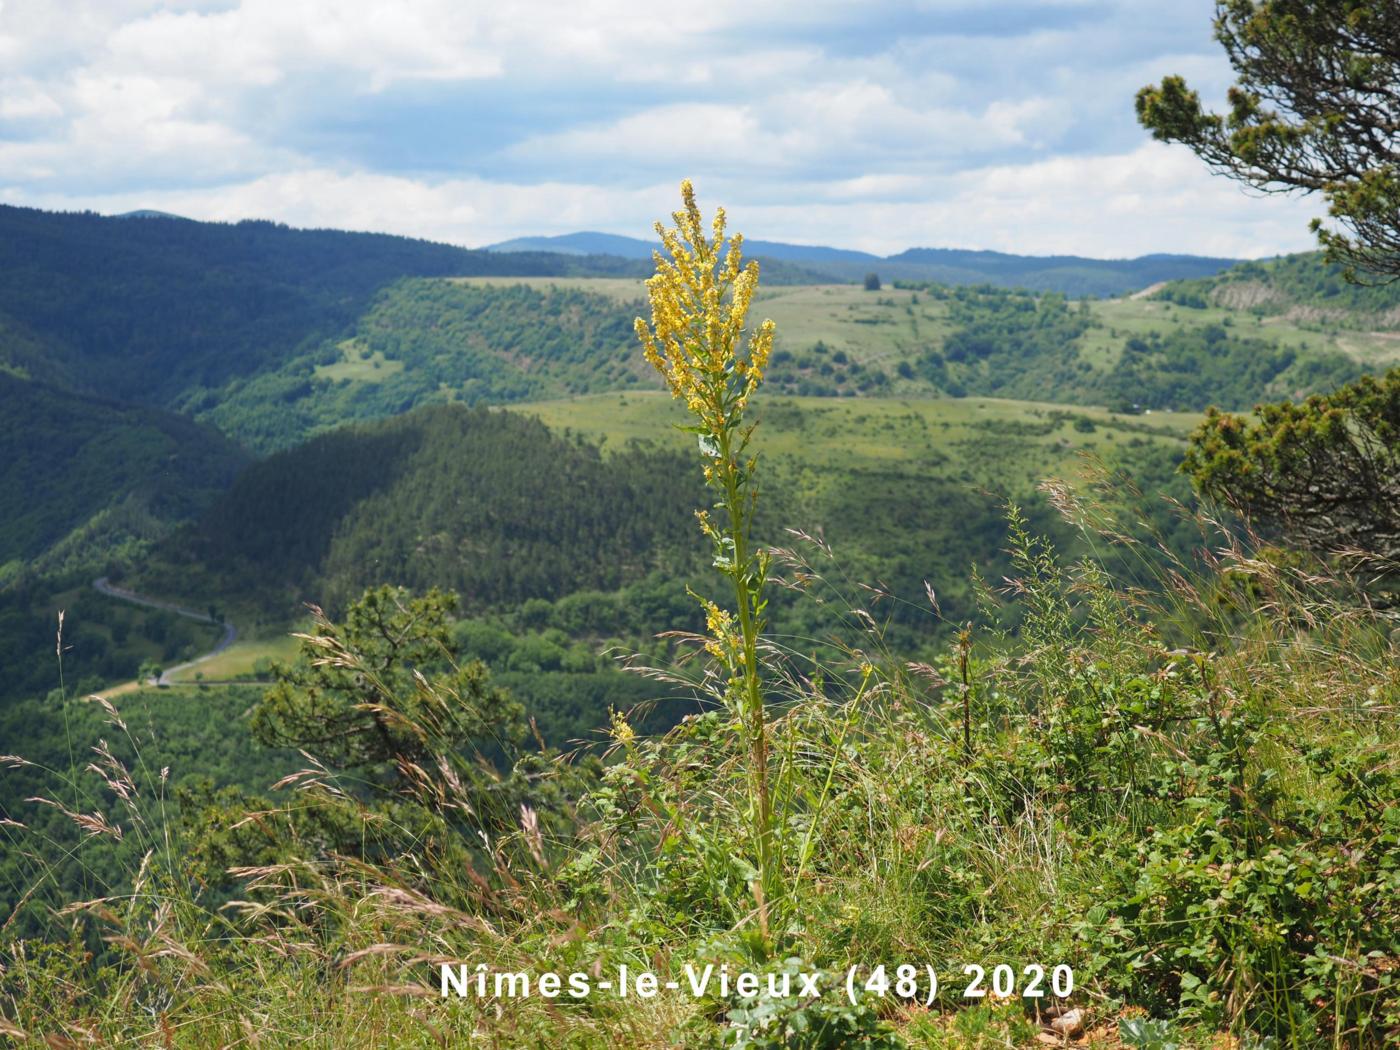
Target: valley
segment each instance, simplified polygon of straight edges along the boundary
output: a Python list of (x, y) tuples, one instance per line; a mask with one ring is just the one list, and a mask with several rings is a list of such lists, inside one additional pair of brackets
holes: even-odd
[[(208, 227), (182, 220), (56, 220), (57, 241), (121, 243), (131, 290), (168, 283), (170, 294), (223, 305), (222, 331), (193, 336), (180, 314), (167, 335), (130, 328), (150, 348), (114, 390), (164, 407), (105, 402), (73, 412), (87, 396), (76, 376), (97, 375), (121, 348), (120, 324), (93, 340), (45, 300), (0, 302), (0, 380), (13, 428), (7, 495), (31, 494), (0, 529), (2, 571), (34, 592), (59, 592), (75, 574), (105, 572), (145, 593), (229, 611), (251, 635), (219, 656), (245, 674), (313, 602), (337, 609), (385, 573), (416, 589), (440, 582), (463, 592), (465, 611), (517, 629), (515, 605), (634, 585), (695, 562), (695, 546), (631, 534), (612, 571), (567, 577), (534, 565), (532, 583), (500, 560), (521, 565), (520, 509), (547, 497), (512, 491), (570, 443), (584, 443), (554, 512), (577, 530), (579, 469), (684, 454), (687, 441), (670, 426), (677, 417), (636, 353), (631, 320), (646, 308), (641, 276), (622, 276), (623, 260), (587, 255), (471, 253), (423, 243), (267, 226)], [(1203, 408), (1303, 396), (1400, 359), (1393, 292), (1349, 289), (1309, 259), (1289, 259), (1159, 285), (1146, 294), (1106, 299), (905, 281), (868, 291), (859, 283), (767, 283), (754, 309), (778, 324), (769, 386), (757, 408), (757, 449), (770, 473), (769, 524), (828, 536), (855, 572), (898, 579), (908, 602), (931, 572), (964, 616), (971, 565), (997, 563), (1004, 500), (1045, 510), (1036, 486), (1045, 479), (1124, 470), (1151, 499), (1190, 495), (1172, 469)], [(228, 254), (218, 286), (172, 278), (151, 252)], [(656, 535), (683, 536), (694, 494), (688, 481), (662, 495), (652, 482), (614, 503), (643, 498), (672, 508)], [(155, 444), (116, 470), (100, 451), (132, 445), (137, 419), (181, 436), (179, 457)], [(548, 429), (509, 438), (478, 417), (432, 415), (435, 407), (499, 406)], [(115, 323), (127, 307), (93, 276), (72, 278), (91, 307)], [(0, 214), (19, 240), (45, 218), (15, 209)], [(947, 626), (924, 625), (902, 640), (916, 649), (937, 644)], [(461, 526), (462, 508), (477, 504), (487, 533), (470, 536)], [(860, 527), (874, 507), (914, 531)], [(603, 646), (607, 632), (566, 631), (568, 645)], [(32, 285), (46, 258), (40, 251), (19, 270)], [(624, 631), (620, 640), (639, 647), (647, 638)]]
[[(30, 934), (48, 929), (47, 908), (76, 893), (121, 895), (139, 861), (139, 836), (95, 843), (65, 813), (120, 820), (123, 795), (73, 777), (75, 740), (100, 739), (99, 760), (135, 770), (144, 791), (201, 830), (184, 864), (217, 900), (229, 895), (234, 857), (275, 862), (291, 837), (354, 850), (362, 832), (294, 817), (279, 831), (259, 823), (325, 775), (304, 741), (342, 753), (352, 777), (329, 789), (358, 806), (413, 766), (382, 760), (384, 740), (413, 750), (440, 732), (466, 732), (475, 752), (451, 752), (494, 799), (506, 755), (532, 784), (524, 797), (546, 808), (556, 777), (601, 784), (668, 731), (704, 738), (720, 715), (714, 679), (694, 673), (693, 645), (725, 623), (714, 568), (726, 561), (697, 527), (696, 511), (715, 501), (696, 462), (697, 434), (638, 351), (633, 319), (648, 311), (642, 263), (620, 257), (465, 251), (402, 239), (155, 219), (129, 220), (133, 238), (92, 217), (55, 220), (58, 243), (105, 245), (126, 263), (119, 276), (96, 264), (60, 276), (43, 250), (0, 259), (0, 581), (0, 729), (17, 764), (0, 786), (0, 820), (39, 830), (58, 859), (45, 867), (24, 851), (0, 861), (0, 908)], [(845, 696), (856, 666), (880, 670), (897, 702), (878, 715), (898, 726), (912, 697), (945, 729), (959, 718), (946, 701), (962, 677), (963, 746), (1006, 716), (1000, 691), (973, 682), (1010, 673), (985, 654), (1027, 639), (1093, 630), (1095, 646), (1152, 629), (1143, 608), (1169, 606), (1220, 554), (1189, 482), (1179, 468), (1209, 410), (1318, 395), (1400, 362), (1400, 317), (1392, 288), (1351, 289), (1310, 255), (1197, 275), (1119, 297), (1070, 297), (1077, 278), (1050, 290), (908, 279), (867, 289), (780, 259), (752, 307), (778, 327), (762, 390), (750, 406), (754, 536), (774, 560), (762, 611), (767, 659), (783, 670), (774, 686), (798, 696)], [(424, 704), (425, 729), (397, 721), (358, 725), (389, 696)], [(43, 217), (0, 209), (0, 227), (21, 235)], [(1121, 610), (1106, 612), (1108, 578), (1123, 588)], [(840, 750), (847, 730), (829, 726), (824, 746)], [(1220, 597), (1209, 615), (1230, 618), (1236, 599)], [(1181, 611), (1154, 614), (1167, 637)], [(1124, 281), (1123, 267), (1083, 281)]]

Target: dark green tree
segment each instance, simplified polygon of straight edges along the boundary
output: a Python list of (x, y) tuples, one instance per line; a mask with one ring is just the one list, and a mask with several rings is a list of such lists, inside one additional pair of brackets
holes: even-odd
[(1286, 402), (1259, 406), (1254, 420), (1212, 410), (1193, 436), (1183, 467), (1203, 493), (1228, 503), (1293, 546), (1325, 556), (1344, 551), (1357, 553), (1390, 574), (1400, 567), (1400, 368), (1379, 379), (1367, 376), (1332, 393), (1310, 397), (1301, 404)]
[(334, 624), (316, 609), (314, 633), (302, 637), (301, 661), (275, 669), (276, 680), (252, 714), (252, 731), (265, 746), (305, 750), (332, 770), (348, 772), (391, 788), (417, 793), (425, 776), (455, 778), (467, 785), (483, 778), (496, 784), (495, 768), (509, 768), (520, 755), (529, 732), (522, 707), (505, 691), (491, 685), (485, 666), (478, 661), (459, 663), (454, 659), (450, 628), (456, 597), (436, 590), (417, 598), (398, 588), (383, 586), (369, 590)]
[(878, 273), (871, 272), (865, 275), (864, 282), (864, 289), (867, 291), (880, 291), (882, 286)]
[(1207, 111), (1183, 79), (1174, 75), (1137, 93), (1137, 117), (1160, 140), (1185, 143), (1215, 170), (1267, 192), (1320, 192), (1327, 201), (1334, 228), (1315, 218), (1313, 228), (1332, 260), (1342, 264), (1350, 276), (1363, 269), (1387, 279), (1400, 278), (1400, 3), (1390, 0), (1216, 0), (1215, 33), (1237, 75), (1224, 115)]

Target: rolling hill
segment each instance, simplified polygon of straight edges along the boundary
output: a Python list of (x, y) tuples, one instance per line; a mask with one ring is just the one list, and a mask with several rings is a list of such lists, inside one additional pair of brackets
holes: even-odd
[(1400, 329), (1400, 281), (1387, 284), (1358, 284), (1347, 281), (1340, 267), (1327, 264), (1319, 253), (1304, 253), (1262, 262), (1242, 263), (1212, 277), (1174, 282), (1156, 293), (1158, 299), (1200, 309), (1212, 306), (1238, 310), (1271, 320), (1355, 329), (1392, 331)]
[[(755, 309), (779, 326), (771, 382), (777, 392), (807, 396), (924, 397), (979, 395), (1146, 409), (1202, 410), (1212, 404), (1242, 409), (1265, 397), (1296, 397), (1338, 384), (1387, 359), (1387, 341), (1293, 323), (1264, 324), (1260, 318), (1224, 309), (1197, 310), (1141, 299), (1068, 302), (1062, 297), (988, 288), (894, 288), (872, 293), (850, 284), (766, 288)], [(581, 278), (466, 278), (404, 282), (388, 290), (359, 324), (353, 341), (328, 352), (302, 396), (279, 409), (279, 421), (304, 407), (330, 418), (361, 408), (366, 415), (389, 414), (394, 405), (446, 400), (501, 404), (656, 385), (634, 351), (631, 320), (646, 309), (639, 280)]]
[(178, 415), (69, 392), (0, 372), (0, 584), (25, 570), (31, 573), (74, 567), (94, 567), (123, 548), (128, 555), (204, 509), (250, 459), (247, 454), (214, 429)]
[[(247, 456), (289, 449), (346, 423), (390, 418), (436, 404), (509, 405), (656, 388), (635, 350), (631, 320), (645, 309), (639, 277), (595, 275), (644, 265), (615, 256), (472, 251), (396, 237), (289, 229), (267, 223), (207, 224), (171, 217), (106, 218), (0, 207), (0, 376), (9, 410), (0, 450), (13, 475), (10, 493), (34, 493), (7, 514), (0, 565), (40, 567), (94, 562), (157, 537), (217, 499)], [(1395, 289), (1354, 289), (1310, 255), (1167, 284), (1152, 298), (1068, 301), (1064, 296), (924, 283), (870, 292), (850, 283), (765, 287), (757, 309), (779, 323), (771, 392), (790, 396), (918, 399), (979, 396), (1151, 411), (1246, 407), (1261, 399), (1304, 396), (1397, 360), (1400, 342), (1377, 327), (1397, 308)], [(931, 266), (970, 260), (1010, 281), (1030, 264), (1067, 265), (1077, 260), (915, 251), (904, 255)], [(860, 253), (758, 244), (808, 263), (866, 265)], [(560, 242), (569, 251), (634, 249), (586, 237)]]
[[(250, 466), (198, 521), (162, 546), (161, 558), (141, 571), (136, 588), (154, 593), (233, 596), (288, 617), (306, 600), (337, 607), (374, 582), (455, 588), (473, 611), (507, 610), (533, 598), (554, 602), (578, 591), (613, 592), (662, 569), (683, 598), (683, 579), (702, 565), (692, 511), (706, 502), (669, 398), (662, 392), (640, 390), (517, 404), (510, 412), (459, 405), (429, 406), (392, 419), (339, 428)], [(1165, 484), (1195, 414), (1154, 414), (1151, 419), (1044, 403), (975, 398), (937, 400), (789, 398), (770, 395), (762, 401), (757, 444), (766, 478), (762, 526), (776, 538), (788, 526), (826, 534), (858, 579), (881, 578), (916, 598), (930, 573), (944, 579), (951, 595), (964, 594), (968, 565), (997, 563), (1005, 538), (1001, 501), (1008, 496), (1036, 504), (1035, 483), (1050, 474), (1073, 475), (1085, 452), (1109, 462), (1131, 462), (1154, 484)]]
[(374, 583), (394, 583), (421, 590), (437, 585), (458, 591), (471, 607), (506, 606), (534, 598), (554, 598), (581, 588), (614, 589), (651, 570), (693, 561), (699, 540), (679, 551), (675, 542), (692, 537), (692, 510), (701, 500), (698, 483), (672, 454), (636, 449), (618, 463), (604, 464), (597, 449), (525, 417), (458, 405), (437, 405), (383, 421), (342, 427), (250, 466), (188, 531), (172, 539), (164, 569), (148, 569), (140, 586), (153, 593), (251, 594), (290, 615), (306, 600), (337, 608)]
[(281, 365), (299, 351), (337, 334), (360, 315), (380, 288), (402, 277), (489, 274), (631, 273), (638, 267), (625, 261), (527, 253), (505, 256), (387, 235), (294, 229), (267, 222), (205, 223), (175, 218), (121, 218), (0, 206), (0, 368), (62, 384), (76, 390), (179, 411), (194, 411), (220, 400), (228, 388)]

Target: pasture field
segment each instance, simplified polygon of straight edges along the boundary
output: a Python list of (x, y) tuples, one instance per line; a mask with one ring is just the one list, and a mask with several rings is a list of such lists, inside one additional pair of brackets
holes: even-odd
[[(1002, 490), (1020, 490), (1053, 474), (1071, 472), (1085, 455), (1105, 457), (1124, 447), (1184, 448), (1184, 439), (1200, 417), (1196, 414), (1155, 412), (1139, 416), (1116, 414), (1104, 409), (981, 397), (955, 399), (841, 398), (767, 396), (755, 401), (756, 450), (768, 457), (816, 474), (875, 470), (957, 478)], [(668, 426), (682, 419), (675, 403), (662, 392), (632, 391), (510, 406), (510, 410), (536, 415), (554, 430), (571, 430), (601, 442), (606, 450), (620, 451), (632, 440), (670, 440), (679, 448), (693, 438)]]
[[(873, 292), (854, 284), (767, 286), (756, 296), (754, 314), (772, 318), (778, 326), (777, 347), (796, 351), (820, 343), (850, 355), (856, 361), (893, 368), (900, 360), (912, 361), (929, 348), (937, 348), (952, 330), (947, 303), (922, 292), (889, 286)], [(1191, 308), (1158, 299), (1128, 297), (1086, 300), (1096, 324), (1083, 337), (1080, 352), (1098, 368), (1110, 367), (1116, 362), (1125, 338), (1219, 325), (1234, 329), (1236, 335), (1270, 340), (1290, 348), (1315, 352), (1340, 351), (1365, 366), (1385, 368), (1400, 362), (1400, 333), (1366, 331), (1303, 315), (1259, 316), (1249, 311), (1219, 306)], [(496, 287), (520, 285), (536, 289), (565, 288), (599, 295), (644, 312), (646, 291), (641, 279), (568, 277), (471, 277), (445, 279), (455, 283)], [(892, 389), (897, 394), (903, 389), (898, 381)], [(345, 373), (346, 377), (376, 379)]]

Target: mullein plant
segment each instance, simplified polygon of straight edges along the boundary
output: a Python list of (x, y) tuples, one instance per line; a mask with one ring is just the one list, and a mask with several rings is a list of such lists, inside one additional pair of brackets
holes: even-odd
[(738, 722), (748, 758), (748, 820), (758, 876), (753, 885), (758, 923), (765, 941), (769, 941), (770, 911), (783, 901), (781, 864), (776, 841), (769, 769), (769, 736), (758, 648), (765, 624), (770, 553), (753, 545), (751, 530), (758, 493), (755, 458), (749, 450), (754, 425), (743, 422), (747, 403), (761, 382), (772, 348), (776, 325), (769, 319), (748, 332), (746, 318), (760, 278), (757, 261), (743, 262), (741, 233), (726, 238), (724, 209), (717, 209), (707, 234), (690, 181), (680, 184), (684, 208), (673, 213), (676, 228), (655, 227), (668, 256), (653, 252), (657, 273), (647, 281), (652, 320), (636, 319), (635, 328), (647, 360), (658, 370), (675, 398), (683, 402), (695, 422), (679, 429), (696, 435), (707, 487), (717, 495), (714, 508), (697, 512), (700, 528), (714, 547), (714, 566), (733, 586), (734, 612), (696, 595), (706, 611), (706, 649), (724, 672), (724, 702)]

